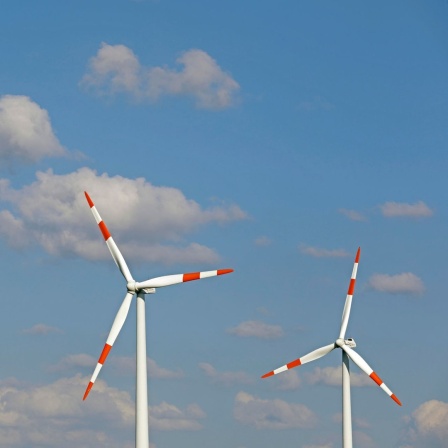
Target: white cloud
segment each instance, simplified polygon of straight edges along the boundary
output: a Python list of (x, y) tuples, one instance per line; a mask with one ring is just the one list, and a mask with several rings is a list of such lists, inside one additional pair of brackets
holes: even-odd
[(446, 442), (448, 439), (448, 403), (437, 400), (430, 400), (419, 406), (412, 414), (410, 421), (409, 433), (412, 444), (416, 448), (436, 447), (441, 448), (446, 447)]
[(239, 423), (261, 429), (274, 429), (279, 430), (291, 428), (310, 428), (315, 426), (317, 419), (316, 415), (309, 409), (305, 406), (300, 404), (291, 404), (279, 399), (271, 400), (266, 400), (258, 398), (244, 392), (240, 392), (236, 395), (234, 409), (234, 417)]
[(346, 257), (350, 255), (348, 252), (342, 249), (335, 249), (331, 250), (308, 246), (302, 244), (299, 247), (300, 252), (318, 258), (333, 258)]
[(187, 199), (181, 191), (175, 188), (154, 186), (142, 178), (130, 179), (119, 176), (98, 175), (95, 171), (88, 168), (82, 168), (77, 171), (66, 175), (56, 175), (51, 170), (36, 173), (37, 181), (18, 190), (13, 189), (5, 179), (0, 179), (0, 200), (11, 203), (11, 210), (0, 210), (0, 234), (12, 247), (21, 248), (31, 245), (40, 245), (47, 253), (57, 256), (76, 256), (91, 260), (112, 260), (91, 214), (83, 192), (88, 191), (126, 259), (170, 263), (179, 262), (202, 263), (216, 262), (219, 258), (215, 251), (197, 243), (184, 244), (183, 236), (202, 226), (211, 223), (223, 224), (247, 218), (245, 212), (235, 205), (222, 205), (203, 209), (195, 200)]
[(263, 339), (274, 339), (282, 337), (284, 333), (281, 327), (277, 325), (270, 325), (260, 321), (255, 321), (246, 321), (241, 323), (235, 327), (227, 329), (228, 333), (241, 337), (255, 337)]
[(154, 429), (165, 431), (182, 430), (187, 430), (194, 431), (202, 429), (202, 426), (198, 420), (204, 419), (206, 416), (203, 410), (196, 404), (191, 404), (183, 411), (177, 407), (162, 401), (161, 405), (150, 406), (150, 427)]
[[(130, 394), (108, 386), (102, 379), (97, 379), (95, 387), (86, 401), (82, 401), (82, 396), (89, 378), (79, 375), (69, 378), (63, 378), (45, 386), (26, 386), (14, 381), (0, 381), (0, 438), (3, 446), (26, 448), (33, 446), (60, 447), (73, 448), (77, 447), (90, 448), (106, 447), (111, 448), (129, 448), (133, 446), (133, 439), (135, 415), (135, 406)], [(197, 404), (191, 404), (184, 410), (165, 402), (149, 407), (150, 429), (167, 431), (178, 430), (201, 430), (200, 420), (205, 418), (205, 414)]]
[(61, 332), (63, 331), (58, 328), (50, 326), (40, 323), (41, 324), (37, 324), (30, 328), (23, 330), (23, 333), (27, 334), (36, 335), (46, 335), (52, 333), (63, 333)]
[(433, 215), (433, 211), (422, 201), (420, 201), (413, 204), (393, 202), (387, 202), (380, 206), (381, 211), (384, 217), (409, 217), (414, 218), (429, 217)]
[(210, 378), (215, 383), (220, 384), (226, 386), (231, 386), (237, 384), (249, 384), (253, 382), (253, 379), (249, 375), (244, 372), (236, 371), (237, 372), (229, 371), (221, 372), (217, 371), (215, 367), (208, 363), (203, 362), (198, 364), (199, 366), (206, 376)]
[(23, 387), (0, 384), (0, 437), (2, 444), (13, 447), (43, 446), (72, 448), (82, 446), (86, 448), (95, 447), (117, 447), (128, 446), (129, 441), (124, 438), (132, 435), (134, 416), (134, 406), (128, 394), (109, 387), (101, 380), (97, 380), (94, 399), (82, 402), (82, 392), (89, 379), (78, 376), (70, 378), (65, 378), (44, 386)]
[(5, 95), (0, 98), (0, 163), (10, 165), (16, 162), (29, 164), (34, 163), (45, 157), (60, 157), (69, 154), (66, 150), (59, 142), (52, 128), (48, 112), (26, 96)]
[[(342, 383), (342, 376), (341, 367), (323, 367), (325, 368), (316, 367), (312, 373), (306, 374), (307, 380), (310, 384), (324, 384), (330, 386), (336, 386), (341, 387)], [(350, 380), (351, 386), (356, 387), (372, 386), (376, 384), (365, 374), (350, 371)]]
[(422, 280), (414, 274), (408, 272), (394, 275), (380, 274), (373, 274), (369, 280), (369, 286), (374, 289), (381, 292), (385, 292), (393, 294), (422, 294), (425, 289)]
[(205, 52), (198, 49), (192, 49), (183, 53), (175, 62), (181, 66), (180, 70), (172, 69), (165, 67), (143, 67), (132, 50), (123, 45), (109, 45), (103, 42), (96, 55), (90, 60), (88, 73), (83, 77), (81, 84), (87, 87), (95, 89), (99, 94), (113, 94), (121, 92), (129, 93), (133, 98), (140, 100), (147, 99), (154, 101), (165, 95), (193, 97), (198, 107), (208, 109), (220, 109), (228, 107), (235, 103), (235, 96), (239, 89), (239, 85), (228, 73), (224, 72), (214, 59)]
[(364, 215), (359, 212), (352, 210), (341, 208), (340, 210), (339, 208), (339, 213), (343, 214), (345, 216), (349, 219), (353, 221), (366, 221), (367, 219)]

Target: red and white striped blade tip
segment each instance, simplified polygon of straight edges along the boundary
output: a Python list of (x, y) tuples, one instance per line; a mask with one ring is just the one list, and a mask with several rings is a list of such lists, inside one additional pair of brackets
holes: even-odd
[[(215, 271), (208, 271), (206, 272), (196, 272), (180, 274), (182, 275), (182, 282), (187, 282), (197, 280), (204, 278), (207, 278), (211, 273)], [(232, 269), (218, 269), (220, 270), (216, 270), (216, 273), (217, 274), (212, 274), (212, 276), (217, 275), (217, 276), (227, 274), (234, 272), (234, 270)], [(200, 276), (202, 275), (207, 275), (204, 277)]]
[(90, 207), (91, 209), (94, 205), (94, 204), (89, 195), (85, 190), (84, 194), (85, 192), (85, 196)]
[(279, 368), (269, 372), (263, 375), (261, 378), (266, 378), (275, 375), (284, 371), (292, 369), (301, 365), (302, 363), (301, 358), (299, 358)]
[(83, 397), (83, 401), (86, 400), (86, 399), (89, 394), (91, 389), (92, 389), (94, 383), (93, 382), (89, 382), (88, 386), (87, 387)]

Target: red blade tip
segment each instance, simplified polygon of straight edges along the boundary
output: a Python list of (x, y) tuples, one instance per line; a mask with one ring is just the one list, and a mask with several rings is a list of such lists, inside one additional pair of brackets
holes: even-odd
[(267, 373), (262, 376), (261, 378), (266, 378), (274, 375), (274, 371), (271, 371)]
[(85, 393), (83, 397), (83, 402), (86, 399), (89, 393), (92, 388), (94, 383), (93, 382), (89, 382), (89, 383), (86, 389)]
[(396, 394), (392, 394), (391, 397), (399, 406), (402, 406), (402, 404), (400, 400), (394, 395)]
[(357, 254), (356, 253), (355, 263), (358, 263), (359, 262), (360, 254), (360, 249), (361, 251), (360, 247), (358, 247)]
[(217, 271), (217, 275), (221, 275), (231, 273), (235, 271), (232, 269), (222, 269)]
[(94, 205), (94, 204), (87, 192), (85, 190), (84, 194), (85, 192), (85, 196), (90, 207), (91, 209)]

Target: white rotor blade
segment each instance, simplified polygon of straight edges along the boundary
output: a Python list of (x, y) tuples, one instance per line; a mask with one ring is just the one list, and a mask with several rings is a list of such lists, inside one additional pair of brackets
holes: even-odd
[(150, 279), (140, 283), (136, 283), (135, 287), (138, 290), (149, 288), (157, 288), (176, 284), (216, 276), (227, 274), (233, 272), (233, 269), (222, 269), (220, 270), (209, 271), (201, 272), (180, 274), (170, 275)]
[(400, 401), (385, 384), (382, 380), (373, 370), (361, 356), (351, 348), (344, 344), (341, 348), (342, 348), (357, 366), (362, 370), (379, 386), (399, 405), (402, 405)]
[(126, 319), (130, 306), (132, 300), (133, 294), (128, 292), (125, 297), (114, 320), (113, 324), (106, 342), (90, 381), (86, 389), (83, 399), (84, 401), (86, 399), (107, 357)]
[(119, 268), (126, 281), (129, 282), (133, 280), (132, 276), (126, 263), (122, 255), (105, 224), (98, 212), (93, 202), (87, 192), (85, 192), (85, 195), (94, 217), (98, 225), (106, 243), (116, 264)]
[(360, 256), (360, 246), (357, 251), (351, 278), (347, 294), (344, 308), (343, 312), (339, 337), (340, 338), (344, 339), (349, 319), (352, 300), (352, 297), (354, 293), (358, 264)]
[(318, 359), (324, 356), (329, 353), (335, 348), (338, 347), (333, 343), (315, 350), (289, 363), (278, 368), (263, 375), (261, 378), (265, 378), (282, 372), (296, 367), (301, 365)]

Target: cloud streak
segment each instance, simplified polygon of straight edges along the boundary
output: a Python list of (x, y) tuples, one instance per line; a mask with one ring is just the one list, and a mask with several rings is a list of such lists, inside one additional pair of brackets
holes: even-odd
[(391, 218), (399, 217), (418, 218), (431, 217), (433, 214), (433, 212), (423, 201), (419, 201), (413, 204), (393, 202), (387, 202), (380, 206), (380, 209), (384, 217)]
[(374, 274), (369, 280), (368, 284), (371, 288), (380, 292), (384, 292), (394, 294), (405, 294), (418, 295), (423, 293), (425, 289), (423, 282), (419, 277), (410, 272), (393, 275), (383, 274)]
[(304, 245), (303, 244), (299, 246), (300, 252), (307, 255), (317, 258), (337, 258), (346, 257), (350, 255), (348, 252), (342, 249), (332, 249), (332, 250), (320, 248)]
[(63, 331), (56, 327), (49, 326), (45, 324), (39, 323), (41, 324), (37, 324), (30, 328), (22, 330), (24, 334), (37, 335), (45, 335), (53, 333), (63, 333), (61, 332)]
[[(335, 386), (340, 387), (342, 383), (342, 376), (341, 367), (326, 367), (324, 368), (316, 367), (312, 373), (306, 374), (307, 382), (310, 384), (322, 384), (330, 386)], [(366, 374), (362, 373), (350, 372), (350, 382), (351, 386), (356, 387), (374, 386), (375, 384)]]
[(154, 186), (142, 178), (132, 179), (104, 174), (100, 175), (88, 168), (82, 168), (75, 172), (64, 175), (56, 175), (51, 170), (36, 173), (37, 181), (18, 190), (12, 188), (6, 179), (0, 179), (0, 200), (9, 204), (10, 208), (0, 210), (0, 235), (12, 248), (24, 248), (35, 245), (42, 247), (48, 254), (61, 257), (79, 257), (94, 261), (111, 259), (106, 246), (102, 240), (85, 199), (83, 191), (88, 190), (125, 257), (129, 260), (139, 261), (160, 262), (168, 264), (177, 262), (206, 263), (217, 262), (219, 255), (212, 249), (195, 242), (184, 244), (184, 236), (205, 225), (212, 224), (225, 224), (247, 218), (247, 214), (236, 205), (223, 205), (203, 208), (195, 201), (187, 198), (176, 188)]
[(215, 60), (204, 51), (197, 49), (192, 49), (183, 53), (176, 61), (180, 69), (172, 69), (165, 67), (144, 67), (131, 49), (123, 45), (110, 45), (102, 43), (96, 55), (90, 59), (88, 71), (81, 81), (81, 85), (103, 95), (113, 95), (119, 93), (128, 93), (133, 99), (156, 101), (163, 96), (185, 96), (193, 98), (197, 107), (205, 109), (223, 109), (231, 106), (235, 103), (239, 85), (229, 74), (222, 70)]
[(233, 410), (235, 420), (244, 425), (251, 426), (257, 429), (267, 429), (282, 430), (292, 428), (310, 428), (315, 426), (317, 418), (313, 412), (305, 406), (300, 404), (292, 404), (279, 399), (269, 400), (261, 399), (244, 392), (240, 392), (235, 396), (234, 412)]
[(252, 321), (246, 321), (241, 323), (235, 327), (227, 329), (227, 333), (240, 337), (253, 337), (263, 339), (276, 339), (281, 337), (284, 335), (283, 331), (281, 327), (277, 325), (272, 325), (264, 323), (265, 322), (250, 320)]
[(208, 363), (203, 362), (198, 364), (199, 366), (206, 376), (211, 379), (214, 383), (226, 386), (231, 386), (237, 384), (249, 384), (253, 382), (253, 379), (249, 375), (244, 372), (236, 371), (229, 371), (221, 372), (217, 371), (215, 367)]

